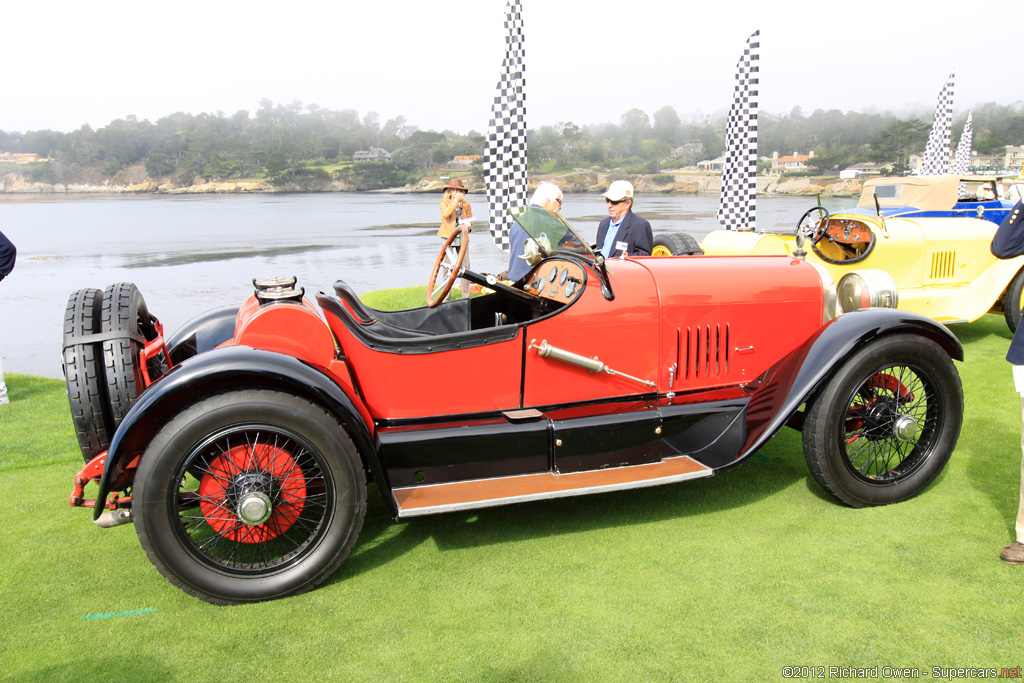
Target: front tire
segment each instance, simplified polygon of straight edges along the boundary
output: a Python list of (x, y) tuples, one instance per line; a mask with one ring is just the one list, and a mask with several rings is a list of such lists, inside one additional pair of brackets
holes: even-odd
[(155, 567), (172, 583), (193, 596), (214, 604), (234, 604), (267, 600), (306, 592), (326, 580), (349, 554), (361, 529), (366, 509), (366, 478), (355, 446), (337, 422), (321, 408), (299, 397), (269, 390), (242, 390), (216, 395), (196, 403), (174, 417), (157, 433), (142, 457), (134, 482), (133, 507), (139, 541)]
[(840, 368), (808, 408), (803, 428), (804, 453), (813, 478), (833, 497), (852, 508), (897, 503), (918, 495), (941, 472), (957, 443), (963, 417), (963, 393), (959, 375), (950, 357), (933, 341), (915, 335), (903, 334), (882, 338), (865, 346)]

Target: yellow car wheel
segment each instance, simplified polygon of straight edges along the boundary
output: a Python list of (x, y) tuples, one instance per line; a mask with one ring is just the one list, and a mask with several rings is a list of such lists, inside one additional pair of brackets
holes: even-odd
[(703, 251), (700, 247), (695, 238), (686, 233), (664, 233), (656, 236), (651, 254), (657, 256), (702, 255)]

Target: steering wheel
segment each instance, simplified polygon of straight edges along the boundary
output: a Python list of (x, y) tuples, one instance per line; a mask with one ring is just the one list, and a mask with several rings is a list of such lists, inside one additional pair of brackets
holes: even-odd
[(817, 244), (822, 238), (825, 232), (830, 214), (824, 207), (816, 206), (806, 211), (797, 223), (797, 232), (801, 233), (807, 238), (811, 240), (813, 244)]
[[(443, 246), (435, 262), (428, 282), (426, 299), (428, 307), (433, 308), (439, 305), (447, 296), (459, 276), (468, 248), (469, 234), (466, 226), (461, 226), (452, 232)], [(454, 255), (448, 250), (460, 235), (462, 239), (458, 250)]]

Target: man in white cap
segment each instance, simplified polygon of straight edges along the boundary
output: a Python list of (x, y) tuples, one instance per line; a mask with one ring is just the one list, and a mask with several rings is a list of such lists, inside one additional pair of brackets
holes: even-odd
[(631, 255), (650, 255), (653, 247), (653, 236), (650, 223), (632, 212), (634, 189), (630, 182), (623, 180), (613, 182), (603, 195), (606, 201), (608, 216), (599, 225), (596, 244), (600, 252), (608, 259), (622, 254)]

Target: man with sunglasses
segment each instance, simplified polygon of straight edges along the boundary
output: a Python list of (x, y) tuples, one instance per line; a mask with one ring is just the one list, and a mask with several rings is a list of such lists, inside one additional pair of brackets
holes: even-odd
[(622, 254), (631, 255), (650, 255), (653, 247), (653, 236), (651, 227), (648, 221), (632, 213), (631, 208), (633, 204), (634, 188), (630, 182), (623, 180), (613, 181), (604, 195), (609, 217), (604, 219), (599, 225), (596, 244), (601, 253), (608, 259)]

